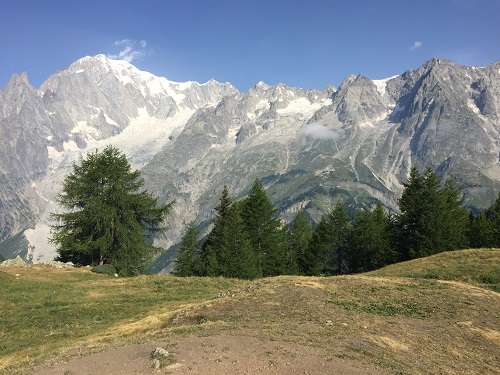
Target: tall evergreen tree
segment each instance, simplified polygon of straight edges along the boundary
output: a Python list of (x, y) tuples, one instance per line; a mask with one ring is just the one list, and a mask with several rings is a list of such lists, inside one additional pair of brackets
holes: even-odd
[(378, 202), (375, 208), (371, 211), (358, 211), (355, 216), (349, 241), (349, 268), (350, 272), (363, 272), (382, 267), (395, 261), (395, 256), (390, 245), (390, 232), (389, 221), (380, 202)]
[(480, 212), (480, 214), (476, 216), (470, 215), (469, 220), (468, 238), (470, 247), (475, 248), (488, 248), (495, 247), (495, 227), (493, 222), (488, 215), (484, 212)]
[(444, 206), (442, 213), (441, 223), (443, 224), (442, 237), (444, 240), (442, 246), (441, 251), (447, 251), (467, 248), (469, 245), (467, 234), (469, 227), (469, 214), (468, 210), (464, 208), (464, 201), (463, 194), (457, 184), (453, 179), (448, 179), (441, 190)]
[(227, 222), (224, 228), (219, 251), (219, 274), (225, 277), (248, 279), (257, 278), (260, 274), (258, 267), (258, 261), (250, 240), (249, 234), (246, 230), (241, 214), (242, 204), (236, 203), (231, 206), (228, 213)]
[(306, 253), (308, 252), (313, 233), (312, 225), (305, 210), (301, 209), (297, 214), (287, 233), (288, 241), (287, 253), (285, 257), (285, 273), (290, 274), (296, 274), (300, 273), (299, 264), (303, 264), (305, 261)]
[(500, 191), (497, 198), (494, 203), (490, 206), (486, 212), (486, 215), (489, 220), (491, 224), (492, 236), (492, 247), (500, 247)]
[(399, 247), (402, 252), (402, 259), (404, 260), (426, 256), (449, 250), (464, 248), (467, 244), (466, 232), (467, 228), (467, 212), (463, 207), (460, 190), (452, 180), (447, 181), (442, 188), (437, 174), (428, 168), (422, 176), (414, 166), (411, 170), (408, 182), (404, 184), (404, 190), (398, 202), (401, 213), (398, 217), (397, 223), (398, 227)]
[(318, 276), (327, 272), (327, 256), (330, 252), (329, 250), (333, 241), (332, 236), (331, 224), (327, 218), (327, 216), (323, 216), (313, 232), (309, 246), (308, 251), (303, 254), (299, 259), (299, 269), (301, 273), (307, 276)]
[(397, 218), (397, 246), (401, 254), (401, 260), (407, 260), (411, 259), (411, 254), (416, 253), (415, 249), (419, 243), (419, 239), (418, 235), (421, 230), (423, 215), (425, 211), (424, 204), (424, 178), (420, 174), (416, 167), (411, 167), (410, 174), (407, 182), (403, 183), (404, 189), (402, 194), (398, 201), (399, 208), (401, 213)]
[(215, 208), (216, 214), (214, 220), (214, 226), (202, 247), (200, 259), (200, 274), (203, 276), (216, 276), (220, 275), (219, 262), (220, 264), (220, 250), (222, 247), (224, 232), (229, 219), (229, 214), (232, 203), (227, 186), (224, 186), (218, 206)]
[(250, 235), (250, 239), (253, 248), (259, 260), (259, 269), (262, 276), (275, 276), (284, 273), (285, 250), (286, 240), (282, 231), (280, 220), (274, 216), (276, 211), (269, 199), (260, 180), (256, 179), (247, 198), (243, 202), (243, 209), (242, 213), (246, 229)]
[(424, 210), (419, 221), (420, 226), (416, 233), (418, 241), (412, 249), (411, 254), (412, 259), (426, 256), (441, 252), (443, 247), (444, 238), (442, 237), (443, 229), (442, 215), (445, 208), (440, 190), (441, 186), (441, 182), (438, 176), (431, 168), (427, 168), (423, 177), (423, 189), (421, 192), (421, 199), (418, 203)]
[(143, 273), (153, 258), (161, 249), (152, 245), (147, 235), (164, 233), (165, 229), (164, 221), (174, 202), (160, 206), (151, 194), (142, 189), (144, 182), (139, 171), (132, 171), (125, 155), (112, 146), (108, 146), (101, 152), (90, 153), (78, 164), (73, 164), (73, 171), (64, 179), (62, 193), (57, 195), (57, 202), (66, 212), (52, 214), (52, 218), (58, 222), (53, 226), (50, 241), (56, 245), (60, 260), (73, 262), (83, 265), (101, 264), (106, 263), (115, 266), (121, 275), (133, 275)]
[(398, 255), (394, 249), (391, 236), (393, 224), (390, 215), (387, 214), (379, 200), (376, 206), (372, 212), (372, 218), (375, 226), (373, 244), (373, 252), (374, 256), (372, 265), (374, 269), (383, 267), (398, 261)]
[(350, 235), (351, 225), (350, 218), (345, 208), (342, 200), (338, 200), (330, 213), (322, 217), (311, 238), (309, 249), (299, 260), (299, 268), (304, 275), (336, 274), (348, 273), (348, 248), (349, 244), (348, 239)]
[(348, 239), (350, 235), (351, 227), (351, 221), (343, 202), (340, 198), (336, 203), (334, 208), (328, 216), (329, 225), (331, 232), (330, 243), (327, 250), (327, 269), (330, 274), (344, 274), (348, 272)]
[(173, 274), (182, 277), (199, 275), (200, 271), (200, 267), (199, 263), (200, 259), (200, 254), (199, 254), (201, 242), (199, 239), (200, 232), (196, 226), (194, 221), (191, 221), (182, 237), (180, 245), (175, 262)]

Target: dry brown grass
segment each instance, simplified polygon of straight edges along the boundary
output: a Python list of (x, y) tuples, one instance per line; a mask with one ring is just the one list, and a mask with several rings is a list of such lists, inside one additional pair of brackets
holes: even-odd
[(445, 284), (432, 280), (419, 280), (357, 276), (327, 278), (312, 278), (282, 277), (257, 281), (237, 292), (208, 306), (201, 306), (164, 325), (164, 332), (173, 332), (196, 328), (195, 335), (215, 335), (233, 333), (262, 338), (288, 341), (326, 349), (332, 358), (347, 358), (371, 362), (396, 373), (427, 374), (458, 374), (471, 373), (495, 374), (500, 372), (500, 347), (498, 343), (500, 315), (500, 296), (495, 293), (457, 284)]

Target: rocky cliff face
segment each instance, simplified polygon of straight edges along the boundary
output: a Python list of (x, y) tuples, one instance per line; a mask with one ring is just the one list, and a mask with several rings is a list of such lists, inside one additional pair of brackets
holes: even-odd
[(43, 176), (46, 172), (49, 161), (47, 149), (48, 119), (42, 102), (36, 90), (29, 84), (27, 74), (13, 76), (11, 80), (0, 93), (0, 233), (0, 239), (4, 239), (33, 223), (38, 212), (32, 187), (32, 182)]
[[(46, 240), (49, 230), (50, 213), (58, 209), (54, 204), (54, 197), (60, 190), (61, 182), (70, 169), (73, 163), (90, 151), (112, 143), (127, 153), (134, 167), (140, 167), (147, 163), (179, 129), (183, 127), (190, 116), (199, 108), (216, 105), (224, 96), (238, 92), (233, 86), (212, 81), (202, 84), (196, 82), (176, 83), (139, 70), (126, 62), (111, 60), (102, 55), (80, 59), (65, 70), (55, 73), (37, 90), (30, 85), (26, 74), (13, 77), (0, 93), (0, 242), (26, 230), (25, 235), (42, 259), (54, 256), (53, 250)], [(10, 248), (18, 246), (5, 241), (0, 249), (6, 258), (13, 254)]]
[(141, 168), (149, 189), (163, 201), (176, 199), (177, 203), (170, 221), (172, 231), (162, 245), (167, 246), (177, 239), (189, 220), (208, 223), (223, 186), (227, 185), (235, 198), (244, 196), (255, 178), (261, 178), (284, 220), (290, 220), (299, 207), (304, 207), (317, 219), (341, 197), (352, 207), (368, 207), (378, 198), (388, 207), (394, 209), (411, 165), (432, 166), (444, 179), (454, 175), (462, 186), (471, 205), (485, 207), (491, 203), (500, 187), (499, 151), (500, 109), (500, 62), (484, 67), (463, 67), (445, 60), (433, 59), (419, 68), (385, 80), (374, 81), (361, 75), (348, 77), (336, 91), (332, 86), (320, 91), (288, 87), (282, 84), (271, 86), (261, 82), (246, 93), (240, 93), (233, 86), (210, 81), (203, 85), (195, 82), (177, 83), (138, 70), (128, 63), (111, 60), (99, 55), (78, 60), (67, 69), (52, 75), (38, 91), (30, 86), (25, 75), (15, 76), (0, 94), (1, 218), (0, 232), (3, 240), (31, 226), (24, 234), (42, 259), (52, 256), (45, 239), (48, 233), (49, 212), (57, 210), (52, 201), (72, 163), (87, 152), (111, 143), (126, 153), (134, 167)]

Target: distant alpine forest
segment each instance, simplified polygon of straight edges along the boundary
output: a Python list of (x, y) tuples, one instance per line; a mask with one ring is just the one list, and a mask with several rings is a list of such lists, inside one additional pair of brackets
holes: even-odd
[(200, 233), (194, 222), (190, 222), (181, 240), (173, 273), (178, 276), (218, 276), (249, 279), (281, 275), (337, 275), (370, 271), (389, 264), (427, 256), (442, 252), (467, 248), (500, 247), (500, 195), (491, 207), (477, 215), (473, 215), (464, 206), (463, 194), (453, 179), (442, 183), (436, 173), (430, 168), (421, 173), (414, 166), (398, 202), (400, 214), (386, 212), (379, 201), (372, 210), (357, 210), (353, 216), (349, 215), (342, 200), (338, 200), (332, 210), (322, 218), (314, 229), (305, 209), (300, 210), (292, 223), (285, 228), (275, 214), (276, 209), (269, 200), (261, 182), (255, 181), (248, 196), (240, 201), (232, 202), (227, 187), (223, 189), (216, 211), (213, 228), (205, 240), (200, 240)]

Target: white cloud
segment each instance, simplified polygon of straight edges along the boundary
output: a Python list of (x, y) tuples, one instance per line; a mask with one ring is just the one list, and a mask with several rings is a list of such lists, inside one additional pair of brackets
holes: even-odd
[(138, 41), (129, 39), (122, 39), (124, 40), (115, 41), (114, 44), (116, 46), (120, 46), (121, 50), (116, 54), (110, 54), (107, 56), (113, 59), (117, 59), (124, 60), (130, 63), (135, 59), (144, 56), (146, 53), (147, 42), (143, 40)]
[(408, 49), (411, 51), (413, 51), (418, 49), (422, 47), (422, 42), (418, 41), (415, 41), (413, 45)]
[(299, 134), (312, 138), (319, 139), (339, 139), (344, 133), (340, 130), (336, 130), (330, 129), (323, 125), (319, 123), (312, 123), (310, 124), (306, 124), (300, 129)]

